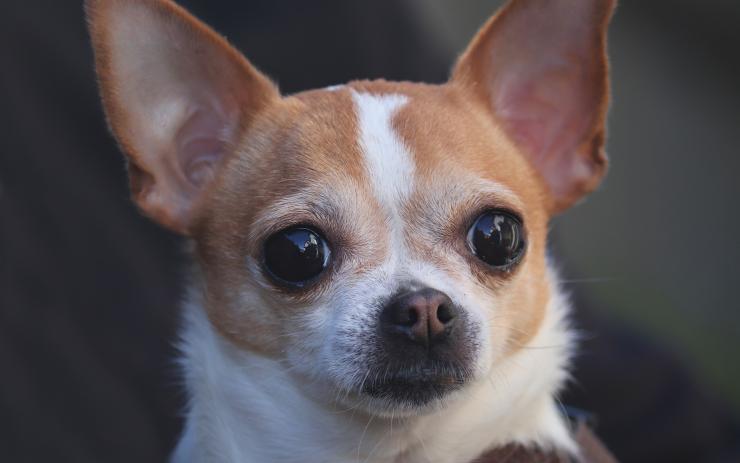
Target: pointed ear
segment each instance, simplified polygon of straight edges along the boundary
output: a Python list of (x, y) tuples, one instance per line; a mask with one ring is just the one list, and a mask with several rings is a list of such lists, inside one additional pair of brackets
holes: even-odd
[(456, 65), (451, 82), (464, 87), (472, 97), (483, 104), (540, 173), (551, 193), (553, 213), (562, 211), (597, 186), (606, 170), (607, 160), (604, 151), (606, 113), (608, 105), (608, 66), (606, 54), (606, 28), (614, 6), (614, 0), (513, 0), (485, 24)]
[(159, 223), (177, 232), (186, 234), (193, 218), (196, 203), (221, 163), (257, 113), (279, 97), (276, 87), (221, 37), (170, 0), (86, 0), (85, 5), (104, 108), (113, 133), (127, 156), (132, 196), (142, 211)]

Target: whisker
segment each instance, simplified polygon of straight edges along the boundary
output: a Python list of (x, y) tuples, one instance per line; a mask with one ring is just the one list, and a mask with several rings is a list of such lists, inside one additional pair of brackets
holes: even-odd
[(569, 284), (592, 283), (605, 283), (619, 280), (619, 278), (613, 277), (594, 277), (592, 278), (585, 278), (567, 279), (563, 279), (559, 280), (559, 283), (564, 284)]
[(357, 459), (359, 462), (360, 458), (361, 452), (361, 447), (365, 437), (365, 435), (367, 431), (375, 416), (376, 415), (370, 415), (370, 416), (361, 436), (357, 449)]

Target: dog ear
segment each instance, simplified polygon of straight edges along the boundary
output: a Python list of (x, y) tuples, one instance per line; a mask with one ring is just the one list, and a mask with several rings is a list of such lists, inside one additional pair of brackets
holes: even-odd
[(112, 131), (128, 159), (130, 185), (133, 198), (144, 213), (168, 228), (187, 235), (197, 203), (219, 166), (257, 113), (279, 97), (277, 88), (224, 39), (170, 0), (86, 0), (85, 4), (103, 105)]
[(606, 111), (608, 107), (608, 64), (606, 54), (606, 29), (615, 4), (614, 0), (513, 0), (483, 26), (459, 60), (453, 72), (451, 83), (460, 85), (487, 109), (542, 176), (551, 194), (550, 212), (556, 213), (564, 210), (598, 185), (606, 170), (607, 160), (604, 152)]

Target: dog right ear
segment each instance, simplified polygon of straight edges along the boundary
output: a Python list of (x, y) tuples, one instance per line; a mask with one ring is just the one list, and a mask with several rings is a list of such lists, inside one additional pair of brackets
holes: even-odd
[(278, 89), (223, 38), (170, 0), (86, 0), (85, 5), (103, 104), (111, 129), (128, 159), (130, 185), (133, 198), (144, 213), (171, 230), (187, 235), (197, 203), (218, 168), (258, 112), (279, 98)]
[(550, 213), (563, 211), (598, 186), (607, 168), (607, 159), (604, 151), (606, 114), (609, 100), (608, 62), (606, 54), (606, 34), (609, 20), (615, 7), (615, 0), (510, 0), (503, 9), (483, 26), (456, 65), (451, 79), (484, 107), (537, 170), (549, 191)]

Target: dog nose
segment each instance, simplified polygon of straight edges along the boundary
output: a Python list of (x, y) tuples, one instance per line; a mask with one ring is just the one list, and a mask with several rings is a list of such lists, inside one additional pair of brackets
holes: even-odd
[(381, 325), (385, 333), (405, 337), (414, 343), (430, 347), (448, 336), (458, 315), (458, 310), (446, 294), (435, 289), (429, 288), (402, 293), (394, 297), (384, 308), (381, 313)]

